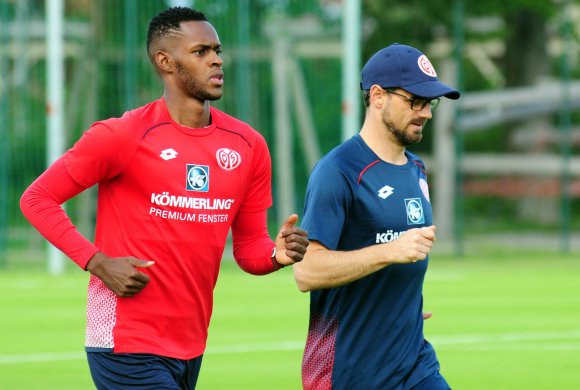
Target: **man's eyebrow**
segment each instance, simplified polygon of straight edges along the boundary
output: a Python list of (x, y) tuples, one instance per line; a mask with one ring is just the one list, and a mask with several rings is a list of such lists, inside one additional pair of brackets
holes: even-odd
[(195, 44), (190, 47), (193, 49), (201, 49), (205, 50), (210, 49), (216, 50), (214, 49), (221, 49), (222, 45), (220, 44), (208, 44), (198, 43), (200, 44)]

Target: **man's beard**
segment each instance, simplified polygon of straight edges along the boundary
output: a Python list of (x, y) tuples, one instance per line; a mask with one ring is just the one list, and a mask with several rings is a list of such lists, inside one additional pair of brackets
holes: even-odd
[(421, 141), (422, 137), (422, 134), (409, 133), (396, 127), (393, 123), (388, 121), (383, 118), (383, 122), (387, 129), (395, 138), (399, 144), (403, 147), (407, 147), (415, 144)]
[(190, 96), (198, 100), (203, 101), (212, 101), (217, 100), (221, 98), (221, 93), (218, 95), (212, 94), (198, 85), (198, 83), (191, 74), (187, 72), (183, 66), (178, 62), (176, 62), (176, 68), (179, 75), (184, 85), (186, 90)]

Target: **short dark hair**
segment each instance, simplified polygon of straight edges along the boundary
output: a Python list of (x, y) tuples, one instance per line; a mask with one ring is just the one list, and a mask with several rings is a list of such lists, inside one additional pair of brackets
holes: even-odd
[(148, 52), (152, 42), (164, 36), (172, 29), (180, 30), (180, 23), (188, 21), (207, 21), (207, 19), (203, 13), (187, 7), (173, 7), (163, 11), (154, 17), (152, 19), (149, 24), (147, 39), (147, 50)]
[(370, 106), (370, 91), (366, 90), (364, 90), (363, 93), (363, 99), (364, 107), (367, 108)]

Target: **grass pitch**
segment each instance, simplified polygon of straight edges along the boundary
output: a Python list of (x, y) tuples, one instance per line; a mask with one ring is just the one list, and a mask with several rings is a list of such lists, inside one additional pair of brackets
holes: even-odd
[[(435, 313), (425, 324), (425, 336), (434, 344), (445, 376), (454, 389), (526, 389), (580, 389), (580, 256), (564, 254), (519, 253), (489, 253), (457, 259), (435, 253), (431, 259), (424, 290), (425, 310)], [(307, 329), (308, 295), (297, 291), (289, 268), (261, 278), (247, 275), (231, 262), (225, 262), (216, 288), (215, 305), (208, 344), (197, 389), (277, 389), (300, 389), (300, 360)], [(65, 276), (53, 277), (34, 270), (0, 270), (0, 389), (93, 389), (83, 351), (85, 287), (88, 275), (71, 267)]]

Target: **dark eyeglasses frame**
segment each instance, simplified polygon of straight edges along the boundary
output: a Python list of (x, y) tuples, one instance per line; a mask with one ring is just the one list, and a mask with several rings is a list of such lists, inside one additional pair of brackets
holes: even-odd
[(390, 93), (402, 97), (410, 103), (410, 108), (414, 111), (419, 111), (423, 110), (426, 105), (429, 104), (431, 110), (434, 111), (440, 102), (440, 98), (428, 99), (417, 97), (410, 97), (396, 92), (390, 89), (382, 89), (388, 93)]

